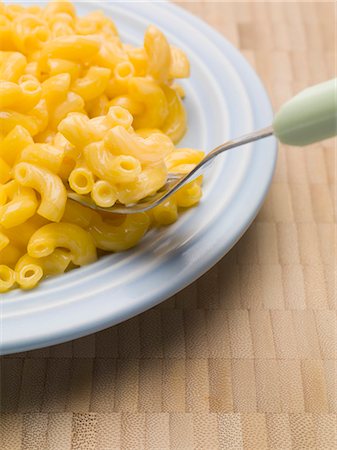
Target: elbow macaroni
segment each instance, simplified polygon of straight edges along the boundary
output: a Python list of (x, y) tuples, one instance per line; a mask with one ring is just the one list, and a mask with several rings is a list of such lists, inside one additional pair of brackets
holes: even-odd
[(2, 4), (0, 0), (0, 294), (14, 288), (31, 289), (44, 277), (62, 273), (71, 268), (94, 262), (97, 257), (97, 249), (110, 252), (123, 251), (135, 246), (151, 226), (168, 225), (177, 220), (180, 209), (197, 204), (201, 196), (201, 178), (194, 181), (148, 213), (110, 217), (87, 208), (67, 198), (66, 187), (80, 194), (90, 196), (100, 207), (108, 207), (117, 203), (132, 204), (156, 192), (165, 184), (168, 172), (188, 172), (202, 159), (203, 153), (193, 149), (174, 147), (186, 132), (187, 120), (183, 104), (184, 90), (173, 79), (189, 77), (189, 63), (184, 51), (170, 45), (163, 33), (154, 26), (149, 26), (145, 32), (143, 48), (121, 43), (114, 23), (97, 10), (84, 17), (77, 17), (74, 6), (68, 1), (53, 1), (44, 8)]

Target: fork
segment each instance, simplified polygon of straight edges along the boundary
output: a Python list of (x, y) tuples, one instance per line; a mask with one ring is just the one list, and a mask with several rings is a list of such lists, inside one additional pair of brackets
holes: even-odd
[(128, 205), (117, 204), (106, 208), (97, 206), (91, 198), (77, 194), (72, 191), (67, 191), (68, 198), (95, 210), (120, 214), (130, 214), (144, 212), (153, 208), (164, 202), (179, 189), (189, 182), (198, 177), (217, 156), (231, 149), (274, 135), (281, 143), (298, 146), (305, 146), (337, 135), (337, 78), (336, 78), (303, 90), (289, 101), (283, 105), (275, 117), (272, 125), (229, 141), (217, 147), (207, 154), (204, 158), (191, 172), (185, 174), (169, 173), (164, 186), (154, 194), (143, 199), (136, 203)]

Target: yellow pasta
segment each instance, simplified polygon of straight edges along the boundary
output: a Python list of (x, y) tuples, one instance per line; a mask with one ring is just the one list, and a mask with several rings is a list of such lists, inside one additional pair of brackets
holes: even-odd
[(110, 104), (109, 100), (106, 94), (106, 93), (103, 94), (93, 99), (86, 102), (85, 108), (89, 117), (92, 118), (99, 116), (103, 116), (107, 114)]
[(135, 181), (126, 185), (120, 184), (122, 183), (116, 185), (117, 191), (117, 197), (120, 202), (127, 205), (135, 203), (144, 198), (155, 193), (157, 191), (164, 185), (167, 178), (167, 169), (165, 164), (158, 164), (149, 166), (143, 170), (137, 177)]
[(7, 51), (12, 50), (14, 46), (13, 39), (13, 33), (11, 21), (6, 17), (4, 15), (0, 15), (0, 49), (3, 50)]
[(187, 208), (193, 206), (199, 202), (202, 195), (201, 186), (200, 187), (201, 181), (201, 177), (187, 184), (178, 191), (175, 195), (177, 206)]
[(203, 159), (204, 153), (195, 149), (185, 148), (179, 148), (167, 155), (165, 159), (165, 163), (168, 169), (172, 173), (188, 173)]
[(189, 60), (182, 50), (170, 45), (163, 33), (152, 25), (145, 30), (143, 46), (134, 46), (121, 42), (113, 21), (98, 10), (78, 18), (73, 4), (66, 0), (51, 2), (43, 7), (0, 4), (0, 293), (16, 288), (32, 289), (45, 277), (60, 274), (74, 267), (92, 263), (97, 259), (97, 249), (110, 252), (124, 251), (136, 245), (151, 226), (166, 226), (177, 220), (181, 209), (197, 204), (202, 196), (200, 176), (147, 214), (110, 215), (87, 208), (67, 198), (67, 189), (91, 198), (100, 208), (133, 204), (163, 188), (169, 172), (186, 173), (202, 160), (203, 152), (192, 149), (174, 147), (186, 132), (187, 120), (182, 99), (185, 95), (183, 88), (173, 79), (189, 77)]
[(134, 67), (135, 75), (140, 77), (145, 76), (147, 72), (148, 62), (148, 56), (146, 50), (143, 48), (139, 48), (133, 47), (129, 45), (124, 45), (124, 47), (126, 51), (130, 61)]
[(150, 220), (148, 216), (144, 213), (140, 213), (126, 216), (121, 223), (116, 224), (104, 221), (102, 217), (96, 216), (92, 222), (89, 231), (94, 240), (96, 246), (100, 249), (108, 251), (122, 251), (132, 247), (141, 239), (148, 229)]
[(35, 136), (39, 133), (40, 129), (38, 121), (33, 117), (19, 112), (14, 110), (5, 109), (0, 111), (0, 129), (2, 133), (6, 135), (12, 131), (16, 126), (20, 125), (24, 127), (28, 131), (33, 138)]
[(45, 99), (48, 109), (52, 109), (55, 108), (55, 104), (59, 104), (65, 100), (67, 96), (70, 86), (71, 81), (71, 77), (69, 73), (63, 73), (63, 72), (51, 76), (43, 82), (42, 87), (42, 97)]
[(0, 157), (10, 165), (12, 165), (20, 153), (22, 149), (29, 145), (34, 143), (33, 139), (29, 133), (26, 128), (22, 127), (21, 125), (17, 125), (12, 129), (0, 143)]
[(83, 62), (89, 59), (93, 56), (99, 51), (100, 47), (100, 42), (94, 37), (81, 36), (77, 35), (70, 36), (62, 36), (52, 40), (46, 43), (43, 49), (43, 57), (60, 58), (69, 59), (74, 61)]
[(129, 81), (128, 88), (130, 97), (144, 105), (143, 112), (135, 117), (133, 124), (135, 128), (142, 128), (146, 127), (153, 128), (160, 128), (163, 124), (169, 113), (167, 99), (160, 85), (153, 80), (145, 78), (135, 77)]
[(33, 189), (24, 187), (19, 185), (16, 191), (12, 198), (0, 207), (0, 225), (6, 228), (11, 228), (17, 225), (24, 223), (28, 219), (34, 215), (38, 205), (37, 199), (35, 193)]
[(56, 248), (60, 247), (68, 249), (71, 254), (71, 258), (75, 265), (81, 265), (79, 266), (95, 261), (97, 257), (96, 250), (93, 240), (90, 234), (78, 226), (73, 224), (62, 222), (64, 223), (50, 223), (37, 230), (31, 237), (28, 244), (27, 249), (29, 256), (39, 258), (48, 256), (53, 253)]
[(0, 107), (1, 109), (10, 107), (14, 105), (19, 103), (22, 99), (22, 95), (20, 87), (17, 83), (15, 83), (8, 81), (0, 81)]
[(6, 265), (2, 264), (1, 264), (0, 267), (0, 293), (5, 292), (12, 288), (16, 280), (15, 273), (16, 272)]
[[(21, 75), (23, 75), (25, 68), (27, 64), (27, 60), (26, 56), (19, 52), (4, 51), (0, 51), (0, 80), (5, 81), (17, 82)], [(5, 43), (5, 39), (0, 38), (0, 44)]]
[(99, 214), (93, 210), (85, 207), (78, 203), (71, 200), (68, 200), (66, 204), (65, 210), (62, 218), (62, 222), (72, 223), (84, 229), (88, 229), (92, 220)]
[(26, 75), (34, 77), (35, 79), (39, 79), (41, 75), (39, 65), (37, 61), (31, 61), (26, 65), (24, 75)]
[(166, 118), (161, 128), (164, 133), (171, 138), (174, 143), (178, 143), (186, 132), (187, 124), (186, 113), (180, 97), (178, 93), (173, 89), (167, 86), (162, 87), (162, 88), (167, 100), (168, 106), (168, 113)]
[(162, 32), (153, 26), (149, 26), (146, 31), (144, 38), (144, 48), (147, 54), (148, 58), (147, 73), (160, 83), (165, 82), (168, 80), (171, 63), (171, 51), (168, 42)]
[(41, 88), (41, 83), (32, 75), (26, 75), (21, 77), (19, 81), (19, 85), (21, 92), (20, 104), (15, 105), (15, 109), (22, 112), (29, 111), (33, 109), (39, 103), (41, 96), (42, 89)]
[(160, 133), (154, 133), (146, 138), (143, 138), (137, 134), (131, 133), (122, 126), (115, 126), (107, 132), (104, 141), (105, 146), (113, 155), (124, 154), (129, 155), (139, 159), (143, 163), (155, 163), (162, 160), (172, 151), (174, 147), (171, 140), (164, 134)]
[(81, 96), (84, 101), (92, 100), (98, 97), (104, 93), (108, 83), (111, 73), (110, 69), (101, 67), (91, 66), (85, 76), (76, 80), (72, 86), (72, 90), (76, 93)]
[(10, 179), (11, 175), (11, 169), (9, 165), (0, 157), (0, 183), (5, 183)]
[(12, 40), (15, 46), (20, 52), (25, 53), (40, 49), (45, 42), (50, 38), (50, 31), (44, 21), (36, 15), (28, 12), (16, 16), (12, 23)]
[(9, 243), (9, 239), (4, 233), (0, 232), (0, 251), (4, 249)]
[(36, 285), (43, 276), (54, 275), (65, 272), (72, 259), (71, 253), (64, 250), (56, 249), (54, 252), (47, 256), (38, 258), (34, 258), (26, 254), (19, 259), (15, 266), (15, 277), (16, 281), (22, 289), (30, 289), (36, 286)]
[(119, 95), (111, 100), (108, 104), (108, 106), (119, 106), (126, 110), (133, 116), (141, 114), (144, 110), (144, 107), (142, 103), (134, 99), (127, 95)]
[(53, 253), (48, 256), (43, 258), (39, 258), (38, 260), (42, 265), (44, 275), (55, 275), (60, 273), (64, 273), (67, 268), (71, 262), (72, 258), (71, 253), (65, 250), (55, 249)]
[(14, 167), (14, 175), (19, 184), (26, 187), (31, 187), (39, 193), (41, 197), (41, 201), (37, 213), (49, 220), (56, 222), (60, 220), (63, 214), (66, 202), (66, 190), (61, 180), (53, 172), (38, 166), (25, 162), (21, 162)]
[[(14, 246), (21, 251), (21, 254), (25, 253), (29, 240), (34, 232), (40, 228), (48, 223), (48, 221), (37, 214), (35, 214), (23, 223), (19, 225), (9, 228), (5, 228), (0, 225), (0, 229), (3, 234), (9, 239), (8, 247)], [(17, 260), (20, 258), (16, 258), (16, 262)]]
[(18, 158), (18, 162), (24, 161), (33, 164), (44, 167), (56, 174), (60, 170), (64, 154), (64, 149), (48, 144), (35, 143), (25, 147), (21, 152)]
[(49, 17), (51, 18), (59, 13), (64, 13), (68, 15), (74, 19), (76, 15), (75, 8), (71, 2), (65, 1), (53, 1), (55, 2), (50, 2), (42, 13), (44, 17), (48, 18)]
[(0, 205), (5, 205), (7, 201), (13, 197), (17, 191), (19, 187), (19, 185), (16, 180), (11, 180), (6, 183), (2, 184), (0, 184)]
[(94, 179), (92, 171), (88, 167), (85, 161), (79, 161), (76, 166), (71, 172), (68, 179), (69, 180), (69, 184), (72, 190), (77, 193), (81, 195), (89, 194), (92, 190), (94, 186)]
[(4, 249), (0, 251), (0, 258), (1, 264), (10, 268), (13, 269), (17, 261), (18, 261), (22, 254), (22, 249), (20, 249), (14, 245), (12, 244), (8, 244)]
[(180, 78), (184, 78), (189, 77), (190, 73), (190, 66), (189, 61), (185, 53), (180, 49), (174, 46), (170, 46), (170, 50), (171, 58), (169, 70), (169, 78), (171, 79)]
[(50, 125), (52, 129), (56, 129), (61, 120), (65, 118), (69, 113), (76, 112), (84, 112), (84, 101), (81, 96), (71, 91), (67, 93), (66, 99), (56, 107), (52, 114), (50, 118)]
[(116, 192), (114, 188), (108, 181), (103, 180), (99, 180), (94, 183), (91, 193), (91, 197), (98, 206), (103, 207), (110, 207), (114, 205), (117, 201), (117, 197)]
[(40, 280), (43, 276), (43, 270), (41, 266), (41, 262), (39, 260), (31, 258), (27, 255), (25, 255), (19, 259), (15, 266), (16, 281), (22, 289), (30, 289), (34, 287)]
[(152, 214), (154, 219), (158, 224), (163, 225), (167, 225), (171, 224), (177, 220), (178, 216), (178, 210), (177, 203), (173, 195), (164, 202), (153, 209)]
[(127, 55), (116, 36), (111, 36), (107, 37), (105, 33), (103, 33), (98, 35), (101, 39), (99, 51), (95, 55), (92, 60), (92, 63), (98, 66), (107, 68), (113, 71), (117, 64), (124, 61), (127, 61)]
[(63, 137), (76, 148), (81, 150), (88, 145), (94, 141), (99, 140), (100, 136), (98, 127), (94, 127), (87, 116), (82, 113), (71, 113), (59, 124), (58, 129)]
[(72, 81), (76, 80), (79, 76), (81, 69), (80, 63), (59, 58), (49, 58), (46, 62), (46, 67), (45, 69), (48, 73), (49, 77), (50, 77), (62, 74), (65, 75), (70, 75)]

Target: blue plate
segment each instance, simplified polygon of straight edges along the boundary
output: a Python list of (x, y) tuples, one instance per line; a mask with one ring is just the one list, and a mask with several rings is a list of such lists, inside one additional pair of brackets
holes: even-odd
[[(29, 292), (15, 290), (2, 296), (0, 304), (1, 312), (1, 354), (12, 353), (52, 345), (92, 333), (118, 323), (144, 311), (171, 296), (198, 278), (227, 253), (243, 234), (258, 212), (270, 184), (275, 164), (277, 152), (275, 139), (270, 138), (231, 151), (221, 156), (206, 174), (204, 184), (204, 196), (199, 206), (184, 213), (176, 223), (160, 230), (152, 230), (137, 248), (124, 253), (109, 255), (90, 265), (42, 282), (39, 287)], [(171, 43), (186, 50), (191, 62), (191, 79), (183, 81), (189, 120), (189, 130), (181, 145), (209, 150), (229, 139), (269, 125), (272, 121), (272, 110), (266, 93), (258, 77), (237, 49), (202, 21), (176, 6), (168, 3), (131, 3), (99, 4), (105, 13), (114, 19), (125, 42), (141, 45), (144, 32), (148, 24), (153, 23), (163, 30)], [(78, 3), (78, 14), (84, 14), (98, 7), (91, 3)]]

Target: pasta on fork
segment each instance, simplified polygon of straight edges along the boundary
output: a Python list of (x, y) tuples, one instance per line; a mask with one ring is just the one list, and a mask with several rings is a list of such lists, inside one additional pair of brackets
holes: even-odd
[(116, 203), (131, 204), (157, 192), (166, 182), (168, 172), (188, 173), (203, 157), (203, 152), (194, 149), (177, 147), (187, 128), (186, 112), (183, 104), (184, 90), (175, 80), (189, 76), (190, 69), (188, 59), (183, 51), (171, 45), (159, 29), (152, 25), (146, 29), (142, 48), (122, 43), (112, 20), (99, 11), (94, 11), (83, 17), (77, 16), (74, 5), (68, 1), (54, 1), (43, 7), (0, 3), (0, 294), (13, 288), (32, 289), (42, 279), (97, 260), (97, 251), (114, 252), (126, 250), (136, 245), (151, 227), (167, 225), (178, 219), (180, 209), (197, 205), (202, 195), (200, 178), (181, 189), (166, 202), (147, 213), (111, 217), (84, 207), (67, 198), (66, 188), (91, 197), (98, 206), (109, 207)]

